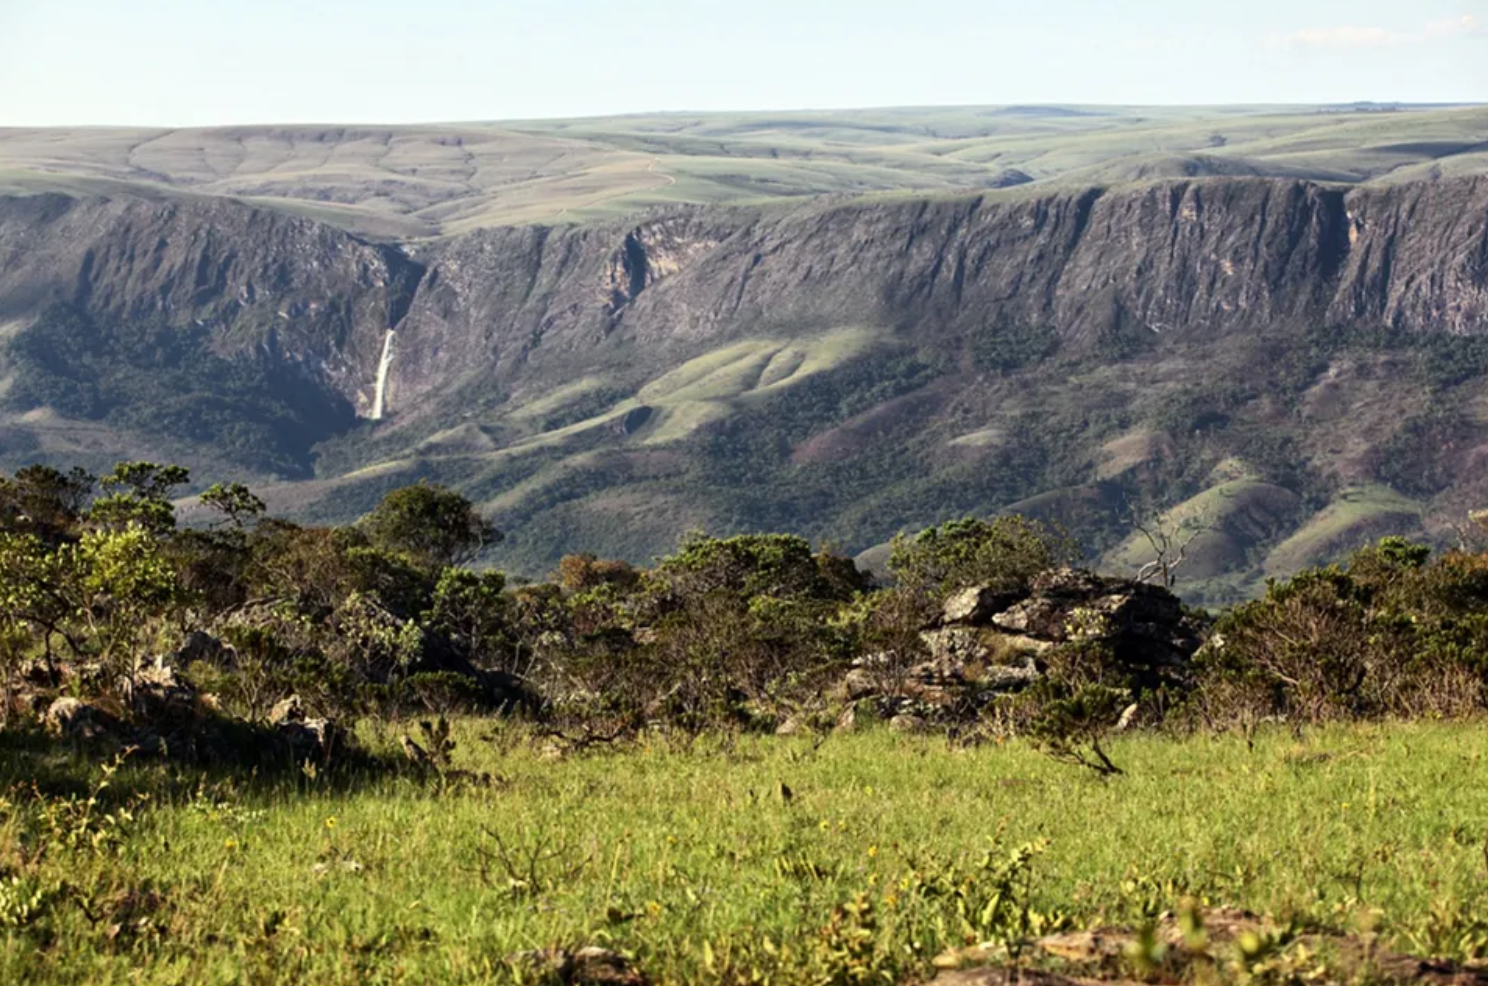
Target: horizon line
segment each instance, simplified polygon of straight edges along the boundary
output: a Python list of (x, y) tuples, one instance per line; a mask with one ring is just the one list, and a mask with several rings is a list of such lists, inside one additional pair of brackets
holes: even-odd
[(1000, 103), (889, 104), (860, 106), (736, 109), (671, 109), (551, 116), (400, 120), (344, 119), (266, 120), (196, 124), (95, 122), (87, 123), (9, 124), (0, 122), (0, 131), (68, 129), (156, 129), (173, 131), (279, 127), (435, 127), (526, 125), (612, 120), (629, 120), (659, 117), (798, 116), (816, 114), (850, 114), (916, 112), (943, 110), (973, 111), (1064, 110), (1100, 115), (1102, 111), (1179, 110), (1233, 111), (1238, 110), (1278, 110), (1297, 113), (1336, 110), (1421, 111), (1488, 107), (1488, 101), (1477, 100), (1414, 102), (1363, 99), (1350, 101), (1183, 103), (1020, 102)]

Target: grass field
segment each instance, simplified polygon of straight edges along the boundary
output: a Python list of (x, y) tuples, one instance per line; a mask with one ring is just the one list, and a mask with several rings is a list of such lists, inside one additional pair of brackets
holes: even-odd
[[(968, 941), (957, 906), (984, 904), (1017, 847), (1034, 846), (1026, 875), (1005, 883), (1019, 913), (1055, 926), (1134, 925), (1190, 896), (1205, 906), (1235, 905), (1318, 929), (1375, 929), (1388, 946), (1469, 960), (1488, 951), (1488, 785), (1481, 785), (1488, 732), (1481, 724), (1382, 725), (1259, 737), (1121, 738), (1112, 753), (1127, 774), (1107, 781), (1051, 761), (1019, 743), (951, 751), (944, 740), (874, 731), (833, 737), (676, 741), (554, 760), (499, 722), (458, 723), (454, 767), (489, 777), (439, 778), (380, 772), (335, 780), (295, 772), (283, 778), (229, 779), (126, 764), (93, 809), (79, 801), (99, 769), (17, 739), (0, 762), (0, 980), (9, 983), (486, 983), (512, 978), (504, 957), (524, 949), (595, 944), (621, 950), (656, 983), (743, 982), (752, 966), (771, 982), (820, 981), (849, 901), (874, 908), (856, 954), (899, 982), (925, 975), (935, 954)], [(366, 737), (375, 746), (391, 744), (387, 728)], [(971, 939), (1009, 930), (976, 924)]]
[(1013, 171), (1037, 182), (1113, 183), (1163, 177), (1254, 174), (1352, 183), (1393, 179), (1397, 174), (1476, 173), (1488, 162), (1488, 111), (1481, 107), (1421, 108), (1388, 113), (1313, 106), (1253, 107), (944, 107), (781, 113), (670, 114), (593, 119), (395, 126), (276, 126), (173, 130), (134, 128), (0, 129), (0, 192), (227, 196), (302, 214), (378, 239), (419, 240), (500, 224), (580, 222), (680, 203), (737, 203), (806, 195), (985, 190), (1003, 186)]

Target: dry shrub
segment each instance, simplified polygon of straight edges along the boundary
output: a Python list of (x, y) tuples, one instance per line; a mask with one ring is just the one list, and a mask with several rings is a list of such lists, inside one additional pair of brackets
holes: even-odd
[(1488, 693), (1488, 557), (1455, 551), (1430, 561), (1428, 549), (1399, 538), (1388, 538), (1358, 553), (1344, 565), (1306, 571), (1286, 583), (1273, 583), (1263, 598), (1237, 607), (1218, 621), (1213, 638), (1199, 654), (1200, 686), (1192, 707), (1211, 725), (1244, 725), (1269, 716), (1309, 722), (1376, 717), (1463, 716), (1483, 710)]

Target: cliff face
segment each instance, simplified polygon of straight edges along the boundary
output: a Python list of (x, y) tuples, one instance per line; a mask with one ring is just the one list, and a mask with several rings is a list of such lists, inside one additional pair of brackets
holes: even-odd
[[(389, 353), (384, 421), (328, 448), (337, 473), (384, 460), (461, 483), (492, 502), (572, 506), (613, 486), (588, 457), (603, 452), (615, 477), (721, 469), (716, 441), (747, 442), (780, 423), (766, 457), (805, 483), (811, 461), (850, 464), (898, 442), (907, 471), (961, 484), (925, 509), (899, 504), (861, 513), (853, 538), (929, 520), (951, 509), (995, 509), (1046, 484), (1140, 480), (1168, 499), (1203, 485), (1194, 465), (1162, 467), (1155, 452), (1124, 473), (1102, 449), (1162, 449), (1168, 457), (1255, 457), (1253, 431), (1277, 428), (1295, 408), (1344, 407), (1351, 381), (1388, 380), (1394, 355), (1327, 352), (1278, 395), (1257, 387), (1225, 398), (1206, 368), (1261, 359), (1280, 333), (1326, 330), (1345, 341), (1387, 329), (1421, 339), (1488, 336), (1488, 177), (1342, 189), (1293, 180), (1238, 178), (963, 197), (818, 201), (795, 207), (681, 209), (636, 222), (560, 227), (500, 227), (402, 249), (368, 243), (315, 221), (215, 198), (0, 197), (0, 327), (22, 325), (52, 304), (71, 306), (101, 324), (151, 323), (204, 332), (216, 356), (281, 366), (370, 416), (388, 329), (398, 333)], [(1031, 475), (1036, 456), (1017, 445), (1020, 415), (1048, 413), (1052, 396), (1075, 377), (1097, 381), (1054, 410), (1088, 402), (1068, 443), (1080, 453), (1053, 474)], [(1293, 436), (1292, 463), (1323, 491), (1380, 478), (1361, 451), (1341, 465), (1313, 447), (1338, 438)], [(685, 520), (718, 518), (740, 490), (724, 485), (662, 494)], [(1481, 429), (1470, 415), (1451, 432), (1466, 458), (1437, 465), (1452, 490)], [(813, 487), (790, 511), (842, 511), (848, 497)], [(1198, 447), (1173, 424), (1241, 437)], [(1424, 413), (1402, 385), (1388, 418)], [(1027, 474), (1013, 485), (976, 478), (991, 468)], [(1384, 432), (1342, 444), (1370, 450), (1389, 438)], [(512, 492), (523, 482), (542, 493), (534, 502)], [(29, 450), (12, 447), (1, 457), (11, 466)]]
[(217, 199), (70, 198), (58, 195), (0, 199), (0, 319), (21, 319), (53, 303), (75, 307), (106, 323), (145, 322), (181, 326), (201, 324), (212, 331), (214, 348), (226, 356), (259, 349), (340, 391), (363, 408), (370, 408), (369, 370), (374, 372), (384, 330), (402, 317), (422, 271), (395, 249), (370, 245), (317, 222)]
[(370, 244), (310, 220), (214, 199), (72, 199), (57, 195), (0, 199), (0, 318), (14, 319), (56, 301), (111, 319), (208, 324), (224, 353), (260, 346), (320, 374), (366, 415), (386, 329), (400, 330), (390, 390), (402, 405), (469, 375), (518, 376), (529, 363), (604, 364), (617, 344), (699, 346), (755, 331), (795, 332), (865, 322), (922, 334), (963, 332), (991, 323), (1033, 324), (1070, 341), (1130, 330), (1188, 337), (1276, 323), (1383, 323), (1407, 331), (1476, 334), (1488, 325), (1488, 177), (1342, 191), (1303, 182), (1255, 179), (1167, 182), (1114, 191), (1095, 189), (1016, 198), (857, 202), (767, 214), (750, 210), (696, 209), (632, 226), (504, 227), (451, 239), (420, 251), (417, 263), (395, 248)]
[(1384, 323), (1406, 331), (1472, 334), (1488, 329), (1488, 179), (1344, 191), (1299, 182), (1250, 179), (1165, 183), (1118, 191), (1089, 190), (1012, 200), (994, 198), (849, 204), (765, 215), (739, 210), (701, 210), (628, 228), (499, 229), (449, 241), (428, 255), (429, 276), (408, 313), (406, 355), (398, 374), (406, 401), (465, 368), (502, 374), (532, 359), (583, 363), (618, 344), (696, 346), (755, 331), (792, 332), (866, 322), (920, 334), (963, 333), (990, 323), (1032, 324), (1070, 341), (1129, 331), (1189, 338), (1277, 323), (1318, 324)]

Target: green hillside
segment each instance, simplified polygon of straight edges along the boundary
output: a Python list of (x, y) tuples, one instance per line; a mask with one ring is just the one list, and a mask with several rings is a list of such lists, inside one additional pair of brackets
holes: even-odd
[(421, 239), (503, 224), (590, 221), (681, 203), (740, 204), (782, 197), (910, 191), (925, 193), (1005, 187), (1026, 182), (1104, 182), (1212, 175), (1257, 175), (1355, 183), (1393, 180), (1406, 175), (1481, 173), (1488, 165), (1488, 108), (1293, 106), (1215, 107), (1042, 107), (996, 106), (775, 113), (662, 114), (574, 120), (377, 127), (246, 127), (177, 130), (102, 128), (67, 130), (0, 130), (0, 190), (227, 196), (286, 210), (384, 240)]

